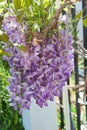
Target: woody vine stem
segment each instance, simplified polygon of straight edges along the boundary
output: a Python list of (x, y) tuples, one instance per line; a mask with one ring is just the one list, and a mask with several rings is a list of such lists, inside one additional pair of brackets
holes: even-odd
[(62, 12), (65, 6), (66, 7), (68, 5), (72, 5), (73, 3), (74, 1), (74, 3), (79, 1), (81, 0), (64, 0), (63, 3), (61, 3), (59, 8), (56, 10), (54, 15), (51, 19), (48, 26), (45, 27), (40, 34), (39, 33), (37, 40), (38, 38), (38, 42), (41, 42), (45, 40), (43, 39), (45, 39), (48, 32), (51, 32), (49, 31), (55, 29), (58, 25), (58, 21), (59, 17)]

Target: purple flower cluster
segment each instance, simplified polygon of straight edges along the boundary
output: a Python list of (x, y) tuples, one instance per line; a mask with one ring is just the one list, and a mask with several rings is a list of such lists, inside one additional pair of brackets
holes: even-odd
[[(31, 100), (33, 97), (36, 101), (36, 105), (37, 103), (40, 107), (47, 106), (47, 101), (49, 100), (53, 101), (55, 95), (56, 96), (60, 96), (61, 94), (62, 88), (64, 87), (65, 83), (69, 77), (73, 68), (73, 57), (72, 38), (70, 34), (68, 37), (68, 41), (66, 41), (66, 32), (65, 30), (61, 30), (60, 33), (61, 38), (57, 38), (55, 35), (51, 38), (48, 38), (44, 41), (43, 46), (43, 48), (41, 45), (33, 46), (32, 42), (31, 45), (29, 49), (29, 52), (24, 52), (19, 50), (15, 47), (8, 47), (7, 49), (14, 54), (14, 56), (10, 58), (8, 58), (8, 61), (10, 66), (10, 70), (11, 76), (9, 79), (9, 84), (10, 82), (9, 88), (8, 88), (11, 95), (11, 98), (9, 99), (10, 103), (10, 105), (14, 107), (15, 111), (16, 109), (20, 109), (20, 113), (25, 109), (29, 109), (31, 104)], [(22, 44), (20, 43), (25, 43), (23, 40), (24, 34), (22, 34), (20, 30), (21, 30), (20, 25), (16, 22), (15, 24), (14, 19), (16, 18), (12, 17), (10, 20), (10, 21), (5, 19), (3, 25), (3, 29), (7, 34), (9, 37), (9, 41), (14, 43), (18, 42), (16, 43)], [(15, 27), (16, 25), (17, 32), (13, 31), (13, 27)], [(14, 26), (8, 25), (10, 24), (8, 22), (13, 23), (14, 21)], [(16, 33), (17, 33), (17, 37), (16, 38)], [(12, 40), (12, 36), (14, 37)], [(12, 31), (13, 33), (11, 33), (11, 31)], [(9, 26), (10, 26), (10, 30), (9, 27)], [(5, 23), (6, 21), (6, 25)], [(19, 29), (18, 27), (19, 25)]]
[(3, 21), (2, 28), (2, 29), (6, 31), (4, 32), (8, 35), (9, 39), (9, 42), (16, 44), (16, 45), (19, 44), (25, 43), (24, 33), (22, 27), (17, 21), (17, 20), (16, 16), (6, 16)]

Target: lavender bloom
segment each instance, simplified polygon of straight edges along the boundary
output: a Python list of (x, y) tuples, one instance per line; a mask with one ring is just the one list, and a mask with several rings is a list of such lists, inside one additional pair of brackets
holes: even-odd
[[(72, 38), (70, 34), (68, 37), (68, 41), (66, 44), (66, 37), (65, 35), (66, 31), (61, 29), (60, 33), (62, 40), (59, 39), (55, 36), (53, 36), (50, 41), (50, 39), (46, 39), (44, 42), (43, 47), (43, 53), (42, 53), (40, 45), (34, 46), (31, 43), (30, 50), (30, 55), (27, 51), (26, 53), (17, 49), (14, 45), (14, 47), (7, 47), (6, 50), (7, 52), (11, 52), (12, 55), (13, 53), (13, 57), (6, 58), (6, 60), (8, 60), (10, 66), (10, 70), (11, 76), (9, 80), (10, 85), (8, 89), (9, 89), (11, 96), (11, 106), (13, 106), (15, 110), (20, 108), (20, 113), (25, 109), (30, 109), (31, 101), (33, 97), (36, 101), (36, 105), (37, 103), (40, 107), (47, 106), (47, 102), (48, 100), (53, 101), (55, 95), (56, 96), (60, 96), (61, 94), (62, 88), (63, 88), (73, 69), (73, 55)], [(15, 44), (25, 44), (24, 33), (24, 32), (20, 31), (23, 29), (17, 21), (15, 16), (9, 16), (4, 19), (2, 27), (3, 29), (7, 34), (9, 38), (9, 41), (14, 43)]]
[(19, 44), (25, 43), (25, 40), (23, 32), (21, 25), (17, 22), (16, 16), (6, 16), (4, 19), (2, 26), (2, 28), (8, 36), (9, 38), (9, 42), (16, 44), (20, 43)]

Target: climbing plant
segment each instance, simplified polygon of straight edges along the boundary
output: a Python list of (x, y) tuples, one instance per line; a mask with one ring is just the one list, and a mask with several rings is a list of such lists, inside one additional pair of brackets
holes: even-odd
[[(74, 8), (73, 5), (76, 2), (78, 2), (78, 0), (61, 0), (63, 1), (55, 0), (20, 0), (6, 1), (4, 0), (0, 3), (5, 4), (7, 8), (2, 7), (0, 39), (1, 40), (3, 45), (1, 50), (1, 54), (4, 54), (3, 59), (7, 61), (10, 67), (10, 71), (11, 75), (9, 79), (9, 85), (8, 89), (11, 96), (12, 97), (8, 100), (10, 101), (10, 105), (14, 107), (15, 110), (19, 109), (20, 114), (24, 109), (30, 109), (30, 107), (33, 97), (36, 101), (36, 105), (37, 104), (41, 107), (49, 105), (47, 104), (48, 100), (54, 101), (53, 100), (55, 95), (56, 96), (61, 96), (61, 91), (70, 75), (73, 69), (73, 48), (72, 46), (73, 42), (73, 38), (71, 33), (71, 29), (69, 26), (71, 23), (70, 17), (71, 13), (71, 9)], [(66, 15), (62, 15), (63, 11)], [(4, 13), (4, 17), (2, 16)]]

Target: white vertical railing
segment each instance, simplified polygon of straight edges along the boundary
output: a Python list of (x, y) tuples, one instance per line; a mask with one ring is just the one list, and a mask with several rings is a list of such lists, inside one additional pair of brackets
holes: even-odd
[(30, 115), (30, 111), (29, 110), (25, 110), (24, 112), (23, 110), (22, 116), (23, 122), (23, 126), (25, 129), (26, 130), (31, 130), (31, 126)]
[[(82, 17), (79, 21), (78, 26), (77, 24), (77, 28), (78, 34), (77, 35), (80, 41), (83, 41), (83, 28)], [(76, 10), (76, 14), (78, 14), (81, 10), (82, 12), (82, 2), (77, 2), (79, 3), (75, 4)], [(82, 45), (83, 45), (83, 43), (79, 43)]]
[(66, 130), (71, 130), (71, 126), (70, 117), (70, 113), (69, 102), (68, 93), (68, 89), (67, 84), (63, 89), (63, 100), (64, 110), (65, 122), (65, 126)]
[(23, 125), (25, 129), (26, 130), (58, 130), (57, 121), (57, 116), (56, 105), (56, 101), (52, 102), (49, 102), (47, 107), (41, 108), (40, 107), (36, 105), (35, 101), (34, 100), (29, 111), (28, 110), (23, 112)]

